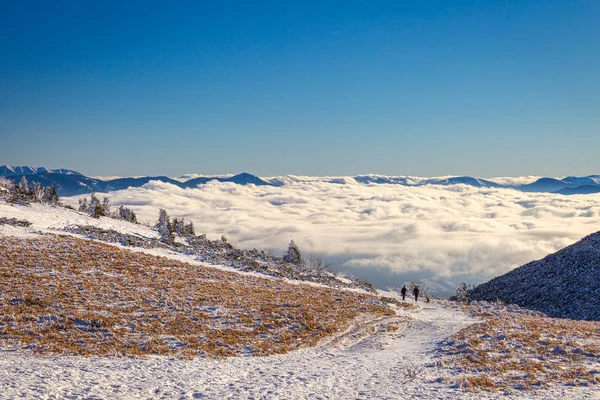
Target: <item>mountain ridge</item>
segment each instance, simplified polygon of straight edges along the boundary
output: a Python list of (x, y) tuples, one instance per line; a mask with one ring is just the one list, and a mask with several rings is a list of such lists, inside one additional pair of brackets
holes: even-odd
[(159, 181), (167, 183), (183, 188), (189, 188), (215, 180), (221, 182), (226, 182), (244, 185), (248, 184), (261, 185), (269, 185), (269, 183), (251, 174), (245, 172), (231, 176), (204, 177), (194, 178), (183, 182), (166, 176), (126, 177), (105, 180), (88, 177), (76, 171), (61, 169), (52, 170), (42, 167), (35, 168), (31, 167), (14, 166), (2, 165), (0, 169), (0, 177), (4, 177), (14, 183), (19, 183), (24, 176), (29, 183), (37, 182), (44, 186), (54, 185), (59, 196), (68, 196), (88, 194), (93, 191), (103, 193), (135, 187), (140, 187), (152, 181)]
[[(202, 176), (190, 178), (186, 180), (162, 176), (124, 177), (112, 179), (104, 179), (88, 177), (76, 171), (65, 169), (50, 169), (42, 167), (16, 166), (2, 165), (0, 169), (0, 176), (17, 183), (24, 177), (30, 182), (38, 182), (45, 186), (55, 185), (59, 195), (64, 196), (87, 194), (92, 191), (101, 192), (107, 192), (126, 189), (132, 187), (140, 187), (151, 181), (159, 181), (175, 185), (182, 188), (191, 188), (215, 180), (219, 182), (228, 182), (242, 185), (253, 184), (259, 186), (284, 186), (289, 182), (302, 181), (302, 177), (278, 177), (261, 179), (260, 177), (244, 172), (231, 176)], [(353, 177), (333, 178), (325, 178), (327, 182), (339, 184), (351, 183), (370, 184), (390, 184), (408, 186), (440, 185), (447, 186), (461, 184), (481, 188), (507, 188), (526, 192), (555, 193), (564, 195), (587, 194), (600, 193), (600, 175), (590, 175), (581, 177), (569, 176), (561, 179), (555, 178), (543, 177), (529, 183), (499, 183), (489, 179), (467, 176), (454, 176), (423, 178), (404, 176), (358, 175)]]

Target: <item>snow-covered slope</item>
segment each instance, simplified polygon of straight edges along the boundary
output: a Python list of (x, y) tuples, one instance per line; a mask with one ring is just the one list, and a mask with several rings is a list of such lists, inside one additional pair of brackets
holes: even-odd
[(555, 317), (600, 321), (600, 231), (586, 237), (580, 241), (540, 260), (534, 261), (520, 267), (506, 274), (474, 288), (470, 293), (472, 299), (492, 301), (499, 299), (506, 302), (517, 304), (523, 307), (543, 312), (550, 316)]
[(256, 273), (263, 276), (272, 276), (297, 281), (307, 282), (334, 287), (358, 288), (373, 292), (374, 288), (365, 280), (339, 277), (325, 270), (313, 270), (285, 262), (280, 258), (255, 249), (249, 250), (239, 249), (222, 240), (210, 240), (204, 235), (176, 235), (175, 245), (168, 245), (160, 241), (158, 233), (150, 227), (107, 217), (93, 218), (84, 213), (59, 207), (35, 203), (28, 206), (16, 205), (12, 206), (0, 200), (0, 217), (12, 218), (29, 222), (29, 227), (17, 230), (10, 225), (0, 223), (0, 235), (31, 235), (37, 233), (69, 234), (113, 244), (123, 245), (136, 251), (144, 251), (194, 263), (200, 262), (228, 268), (232, 270)]
[(198, 358), (188, 361), (163, 357), (143, 359), (79, 358), (38, 358), (10, 353), (0, 356), (0, 382), (11, 382), (3, 390), (4, 396), (34, 398), (133, 398), (222, 399), (386, 399), (409, 398), (476, 399), (495, 398), (493, 394), (477, 394), (465, 392), (444, 382), (452, 377), (452, 370), (442, 371), (435, 367), (434, 350), (437, 342), (474, 321), (461, 312), (432, 304), (419, 310), (416, 321), (409, 321), (396, 318), (398, 331), (386, 332), (387, 319), (362, 318), (346, 331), (314, 348), (303, 349), (286, 354), (267, 357), (249, 357), (215, 360)]
[[(81, 357), (41, 357), (13, 347), (0, 348), (0, 399), (27, 398), (182, 398), (230, 399), (249, 398), (314, 399), (385, 399), (406, 398), (475, 399), (548, 399), (552, 398), (593, 399), (598, 392), (595, 386), (577, 387), (572, 379), (565, 384), (534, 387), (532, 391), (495, 390), (475, 393), (466, 391), (463, 382), (477, 381), (479, 377), (452, 364), (452, 352), (456, 349), (469, 358), (477, 339), (461, 333), (463, 329), (479, 322), (460, 309), (443, 301), (434, 300), (430, 303), (389, 303), (397, 314), (377, 315), (363, 312), (343, 331), (334, 332), (313, 347), (293, 351), (286, 354), (263, 357), (246, 356), (223, 359), (194, 358), (187, 360), (169, 356), (154, 356), (146, 358)], [(120, 271), (112, 271), (114, 262), (137, 258), (118, 250), (111, 259), (109, 246), (96, 243), (92, 247), (108, 257), (92, 257), (97, 266), (90, 265), (63, 267), (61, 263), (72, 257), (67, 246), (52, 254), (51, 246), (37, 245), (28, 247), (26, 243), (40, 243), (48, 233), (64, 233), (64, 228), (75, 225), (89, 225), (149, 239), (158, 238), (157, 233), (148, 227), (108, 218), (95, 219), (83, 214), (62, 208), (36, 204), (26, 207), (9, 205), (0, 201), (0, 217), (30, 221), (30, 226), (0, 225), (0, 240), (5, 236), (14, 237), (7, 241), (40, 255), (42, 262), (33, 261), (28, 268), (23, 262), (13, 268), (44, 284), (44, 290), (54, 290), (53, 279), (67, 275), (79, 282), (70, 288), (78, 292), (72, 296), (64, 292), (58, 307), (84, 304), (81, 300), (94, 302), (100, 298), (90, 287), (103, 296), (126, 297), (127, 302), (138, 295), (155, 300), (151, 305), (168, 316), (171, 308), (192, 314), (197, 309), (189, 304), (199, 293), (199, 288), (185, 295), (169, 290), (150, 290), (162, 275), (169, 274), (180, 290), (185, 290), (186, 279), (198, 263), (183, 255), (164, 249), (136, 249), (141, 252), (164, 256), (189, 263), (184, 267), (150, 258), (150, 266), (136, 265), (130, 269), (123, 264)], [(246, 322), (233, 318), (239, 310), (224, 301), (219, 307), (206, 308), (203, 312), (214, 319), (209, 327), (219, 336), (232, 328), (226, 318), (233, 319), (234, 324), (258, 322), (252, 317)], [(43, 292), (29, 287), (30, 299), (4, 295), (12, 287), (0, 286), (0, 312), (3, 304), (10, 304), (12, 308), (29, 300), (31, 310), (45, 305), (37, 297)], [(131, 329), (136, 335), (148, 318), (159, 327), (166, 322), (153, 313), (139, 312), (133, 306), (132, 313), (141, 323), (122, 325), (118, 329)], [(6, 326), (4, 320), (37, 326), (56, 323), (52, 316), (33, 319), (17, 319), (12, 311), (1, 316), (0, 331)], [(277, 301), (279, 295), (276, 290), (272, 295), (263, 297), (264, 305), (289, 319), (289, 310), (294, 304)], [(106, 327), (95, 328), (78, 316), (75, 326), (90, 340), (101, 330), (106, 334)], [(216, 286), (222, 266), (203, 267), (208, 279), (199, 286)], [(143, 285), (127, 284), (128, 290), (114, 292), (126, 274), (149, 280)], [(4, 277), (15, 275), (6, 253), (3, 257)], [(113, 307), (105, 307), (98, 312), (108, 321)], [(271, 290), (283, 285), (271, 285), (263, 276), (262, 283)], [(340, 307), (344, 304), (341, 297), (328, 300)], [(67, 238), (66, 243), (81, 245), (81, 239)], [(305, 297), (310, 300), (310, 286), (303, 285)], [(233, 292), (241, 297), (252, 289)], [(251, 274), (235, 274), (238, 281)], [(28, 240), (15, 240), (14, 236), (26, 236)], [(456, 340), (442, 342), (456, 333)], [(597, 360), (584, 355), (592, 364)], [(35, 343), (40, 339), (39, 335), (31, 338)], [(14, 330), (10, 334), (18, 335), (22, 331)], [(491, 371), (488, 379), (497, 379)], [(61, 337), (60, 330), (51, 331)], [(116, 310), (124, 304), (115, 303)], [(512, 324), (518, 330), (526, 328)], [(382, 292), (387, 297), (395, 294)]]

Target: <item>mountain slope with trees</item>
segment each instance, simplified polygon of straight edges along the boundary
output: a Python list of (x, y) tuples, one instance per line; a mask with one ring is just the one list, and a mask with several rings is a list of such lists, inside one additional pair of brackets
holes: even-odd
[(540, 311), (551, 317), (566, 318), (581, 320), (600, 320), (600, 231), (585, 237), (580, 241), (540, 260), (530, 262), (508, 273), (476, 287), (469, 292), (471, 300), (502, 301), (519, 305), (525, 308)]

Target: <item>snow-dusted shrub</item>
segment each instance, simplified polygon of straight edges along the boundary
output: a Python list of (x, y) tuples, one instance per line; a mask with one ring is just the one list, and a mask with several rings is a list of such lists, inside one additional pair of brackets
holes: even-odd
[(14, 185), (13, 184), (11, 181), (3, 177), (0, 177), (0, 188), (2, 188), (6, 190), (7, 191), (11, 191)]
[(174, 218), (172, 222), (172, 224), (173, 230), (175, 235), (182, 236), (191, 235), (195, 235), (195, 231), (194, 226), (192, 222), (187, 223), (186, 225), (184, 218)]
[(27, 227), (31, 225), (32, 223), (26, 220), (13, 218), (0, 217), (0, 225), (9, 225), (19, 227)]
[(322, 273), (327, 272), (331, 272), (332, 267), (331, 263), (324, 260), (323, 258), (314, 255), (307, 258), (303, 259), (302, 267), (309, 272)]
[(404, 377), (407, 381), (412, 381), (416, 379), (422, 372), (424, 367), (413, 362), (407, 362), (404, 367), (402, 372)]

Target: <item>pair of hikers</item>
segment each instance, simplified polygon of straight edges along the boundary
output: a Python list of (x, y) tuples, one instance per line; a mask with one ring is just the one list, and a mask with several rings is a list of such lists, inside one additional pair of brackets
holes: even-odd
[[(415, 297), (415, 302), (418, 302), (419, 290), (418, 286), (415, 286), (413, 290), (413, 294)], [(406, 285), (403, 285), (402, 289), (401, 290), (402, 300), (405, 300), (405, 298), (407, 291)]]

